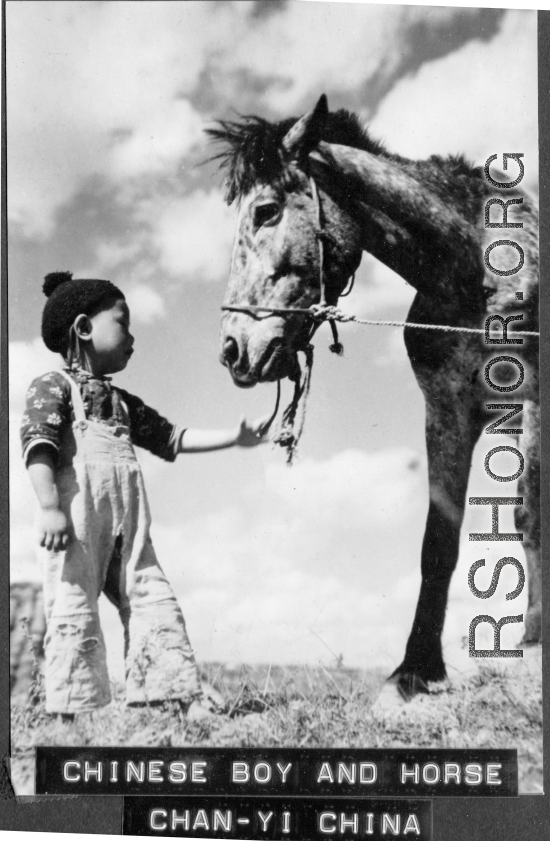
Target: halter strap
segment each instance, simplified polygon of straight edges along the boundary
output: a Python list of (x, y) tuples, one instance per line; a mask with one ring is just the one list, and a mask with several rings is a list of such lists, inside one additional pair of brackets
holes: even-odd
[[(327, 307), (326, 295), (325, 274), (324, 270), (325, 258), (324, 248), (325, 240), (329, 238), (329, 234), (324, 229), (323, 225), (324, 221), (321, 200), (317, 185), (314, 178), (310, 175), (309, 180), (313, 198), (315, 205), (317, 226), (315, 230), (315, 235), (318, 241), (319, 255), (319, 288), (320, 298), (318, 306), (323, 307)], [(297, 307), (283, 307), (263, 306), (247, 304), (239, 305), (221, 305), (222, 311), (245, 312), (251, 313), (260, 312), (264, 312), (267, 314), (289, 314), (302, 313), (311, 316), (313, 315), (311, 308)]]
[(315, 232), (318, 241), (319, 255), (319, 273), (320, 303), (321, 306), (327, 306), (324, 272), (324, 236), (322, 207), (319, 192), (314, 178), (310, 176), (310, 184), (316, 207), (317, 219), (317, 228)]
[[(322, 311), (327, 308), (325, 276), (324, 266), (325, 262), (325, 241), (331, 237), (325, 230), (323, 226), (324, 221), (320, 194), (315, 179), (310, 175), (309, 180), (316, 211), (317, 226), (315, 230), (315, 235), (318, 241), (319, 255), (319, 304), (313, 305)], [(325, 320), (324, 316), (316, 316), (313, 307), (306, 308), (294, 307), (290, 308), (280, 307), (260, 306), (244, 304), (242, 305), (222, 305), (222, 311), (241, 312), (249, 314), (265, 312), (268, 317), (274, 314), (291, 314), (302, 313), (313, 319), (309, 337), (310, 341), (322, 321)], [(344, 352), (338, 337), (337, 327), (334, 320), (329, 320), (330, 326), (333, 338), (333, 344), (329, 346), (329, 350), (340, 355)], [(350, 290), (353, 286), (353, 279)]]

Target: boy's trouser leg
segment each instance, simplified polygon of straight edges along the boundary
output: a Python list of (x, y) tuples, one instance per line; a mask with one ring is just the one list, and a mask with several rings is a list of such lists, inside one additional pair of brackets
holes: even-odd
[(187, 634), (183, 616), (175, 596), (159, 564), (151, 542), (147, 536), (138, 557), (124, 561), (124, 546), (119, 560), (114, 558), (107, 577), (105, 593), (117, 606), (124, 626), (125, 640), (126, 690), (128, 704), (145, 704), (167, 700), (190, 701), (202, 695), (199, 672)]
[(44, 550), (43, 558), (44, 578), (44, 600), (47, 629), (45, 640), (45, 676), (46, 710), (51, 713), (76, 713), (94, 710), (109, 703), (111, 699), (109, 678), (107, 669), (105, 644), (99, 621), (97, 606), (97, 578), (94, 574), (93, 565), (79, 542), (73, 539), (66, 551), (55, 553)]

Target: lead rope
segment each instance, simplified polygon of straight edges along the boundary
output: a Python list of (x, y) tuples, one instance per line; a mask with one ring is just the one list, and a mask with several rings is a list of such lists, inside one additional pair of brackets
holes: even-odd
[[(287, 465), (292, 465), (304, 427), (307, 399), (310, 391), (314, 348), (310, 343), (305, 349), (305, 369), (303, 379), (301, 369), (294, 379), (294, 391), (292, 399), (284, 412), (278, 429), (273, 439), (273, 443), (279, 445), (287, 450)], [(276, 410), (268, 424), (270, 425), (277, 412), (278, 400)], [(280, 394), (280, 381), (278, 381), (278, 398)], [(297, 422), (296, 417), (300, 407), (300, 411)]]
[[(328, 305), (322, 306), (315, 304), (310, 307), (310, 312), (313, 318), (321, 323), (328, 320), (331, 324), (335, 321), (343, 323), (351, 322), (364, 325), (380, 326), (401, 327), (412, 329), (484, 335), (491, 336), (485, 328), (474, 328), (432, 324), (423, 324), (401, 321), (390, 321), (363, 319), (345, 313), (336, 307)], [(508, 335), (519, 336), (540, 337), (540, 331), (515, 330)]]
[(260, 427), (256, 435), (261, 438), (268, 432), (278, 412), (280, 402), (281, 390), (280, 380), (277, 380), (277, 393), (275, 407), (272, 414), (268, 420)]

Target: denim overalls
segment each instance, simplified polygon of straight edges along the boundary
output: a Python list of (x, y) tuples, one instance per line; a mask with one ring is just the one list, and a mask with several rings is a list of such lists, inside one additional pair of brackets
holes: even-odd
[(57, 552), (41, 549), (44, 581), (44, 599), (47, 627), (45, 642), (45, 670), (46, 710), (52, 713), (76, 713), (94, 710), (110, 702), (111, 697), (104, 638), (99, 624), (98, 598), (102, 590), (118, 609), (124, 627), (127, 704), (144, 704), (172, 699), (188, 702), (202, 695), (198, 670), (177, 600), (157, 560), (149, 534), (150, 514), (141, 472), (127, 426), (113, 426), (87, 419), (78, 385), (65, 373), (70, 383), (75, 420), (63, 433), (56, 479), (62, 509), (70, 521), (70, 540), (66, 550)]

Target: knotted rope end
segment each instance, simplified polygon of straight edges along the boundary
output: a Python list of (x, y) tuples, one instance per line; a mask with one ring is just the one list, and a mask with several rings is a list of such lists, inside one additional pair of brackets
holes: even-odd
[(291, 428), (285, 428), (280, 430), (280, 431), (273, 440), (273, 443), (282, 447), (287, 450), (286, 465), (292, 466), (294, 457), (297, 451), (298, 440), (297, 436), (293, 433)]
[(343, 356), (344, 348), (339, 339), (337, 327), (334, 321), (330, 321), (330, 326), (332, 333), (334, 342), (329, 346), (329, 350), (339, 356)]
[[(286, 465), (291, 466), (297, 451), (298, 445), (304, 427), (306, 403), (310, 385), (313, 360), (313, 347), (310, 343), (304, 349), (306, 360), (305, 372), (302, 381), (301, 370), (294, 379), (294, 394), (291, 402), (285, 411), (278, 431), (272, 440), (273, 444), (277, 444), (287, 450)], [(301, 404), (301, 412), (298, 421), (296, 415)]]

